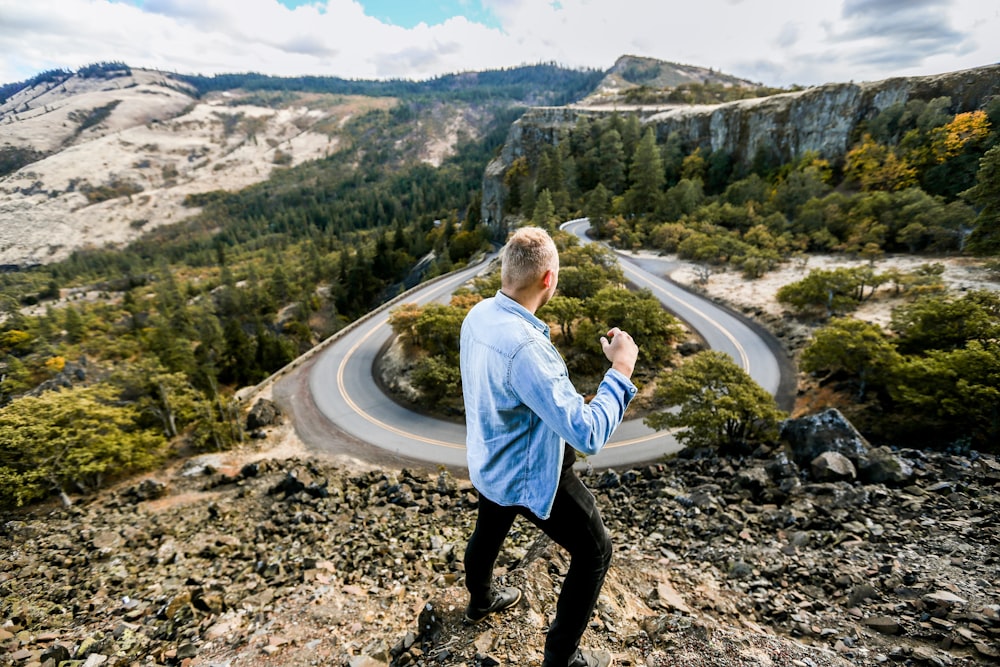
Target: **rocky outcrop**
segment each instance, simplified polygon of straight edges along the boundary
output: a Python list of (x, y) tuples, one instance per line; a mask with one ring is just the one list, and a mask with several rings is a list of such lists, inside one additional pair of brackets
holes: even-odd
[(799, 465), (809, 465), (814, 477), (820, 481), (861, 479), (865, 483), (896, 485), (901, 486), (910, 482), (915, 475), (913, 464), (904, 457), (887, 447), (871, 448), (868, 442), (838, 410), (831, 408), (815, 414), (786, 420), (781, 425), (780, 438), (793, 462)]
[(837, 409), (831, 408), (815, 414), (785, 420), (781, 425), (780, 438), (787, 446), (792, 459), (799, 464), (807, 464), (817, 457), (827, 452), (836, 452), (854, 461), (867, 454), (869, 447), (868, 442), (846, 418)]
[(824, 482), (829, 481), (853, 481), (857, 475), (856, 468), (848, 458), (836, 452), (825, 452), (814, 459), (811, 463), (811, 471), (814, 478), (818, 481)]
[(951, 111), (955, 113), (978, 109), (1000, 93), (1000, 64), (933, 76), (888, 79), (876, 82), (826, 84), (801, 91), (716, 105), (657, 107), (587, 107), (577, 106), (537, 108), (529, 110), (513, 125), (501, 154), (487, 166), (483, 186), (483, 220), (502, 229), (504, 193), (503, 175), (516, 157), (534, 154), (547, 143), (554, 143), (562, 129), (572, 127), (581, 117), (605, 117), (614, 113), (636, 113), (644, 125), (654, 127), (660, 141), (672, 134), (679, 135), (686, 150), (723, 151), (729, 153), (736, 165), (749, 165), (759, 153), (780, 161), (789, 161), (811, 150), (834, 162), (841, 161), (859, 124), (894, 104), (916, 99), (928, 100), (946, 96), (952, 100)]
[[(318, 460), (263, 460), (222, 467), (203, 456), (161, 482), (143, 480), (71, 507), (0, 519), (0, 665), (231, 665), (539, 665), (544, 637), (568, 563), (564, 552), (519, 520), (497, 563), (497, 575), (525, 592), (517, 606), (476, 626), (464, 626), (463, 550), (475, 520), (477, 497), (468, 482), (443, 471), (349, 470)], [(615, 653), (617, 664), (638, 666), (845, 665), (968, 665), (990, 663), (999, 657), (1000, 615), (995, 583), (1000, 573), (1000, 464), (993, 456), (958, 456), (904, 449), (898, 454), (915, 464), (907, 487), (857, 481), (820, 481), (780, 452), (762, 449), (751, 458), (733, 459), (701, 454), (626, 470), (584, 473), (616, 544), (614, 561), (584, 642)]]

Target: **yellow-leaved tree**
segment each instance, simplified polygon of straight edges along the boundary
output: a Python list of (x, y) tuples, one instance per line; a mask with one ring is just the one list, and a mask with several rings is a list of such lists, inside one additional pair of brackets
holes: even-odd
[(0, 506), (19, 506), (57, 493), (68, 503), (68, 492), (90, 492), (100, 488), (107, 477), (131, 473), (150, 468), (163, 456), (167, 440), (156, 430), (141, 427), (140, 413), (136, 407), (119, 403), (119, 389), (107, 384), (45, 392), (39, 395), (20, 398), (0, 409)]

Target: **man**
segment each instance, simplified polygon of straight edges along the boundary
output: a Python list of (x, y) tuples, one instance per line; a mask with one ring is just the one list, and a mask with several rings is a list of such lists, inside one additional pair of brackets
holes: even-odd
[(611, 367), (588, 405), (570, 382), (565, 364), (549, 337), (549, 327), (534, 315), (553, 296), (558, 282), (559, 258), (553, 239), (542, 229), (527, 227), (514, 232), (502, 254), (500, 292), (473, 307), (462, 324), (460, 345), (461, 369), (467, 425), (467, 457), (471, 479), (480, 496), (477, 522), (465, 554), (466, 585), (470, 595), (465, 621), (476, 623), (519, 602), (522, 593), (514, 587), (498, 589), (493, 586), (493, 566), (515, 517), (523, 516), (570, 553), (571, 562), (557, 602), (556, 614), (546, 637), (543, 667), (605, 667), (611, 661), (608, 652), (583, 651), (578, 646), (591, 617), (611, 559), (611, 543), (593, 496), (573, 471), (574, 449), (590, 456), (600, 451), (622, 420), (626, 407), (637, 391), (630, 380), (639, 350), (628, 334), (614, 327), (600, 341)]

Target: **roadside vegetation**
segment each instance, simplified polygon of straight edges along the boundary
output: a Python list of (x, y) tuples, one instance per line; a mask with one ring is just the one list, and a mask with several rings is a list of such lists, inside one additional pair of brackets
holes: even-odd
[[(626, 287), (622, 272), (613, 253), (599, 244), (580, 245), (576, 237), (564, 232), (553, 232), (560, 254), (559, 292), (536, 315), (550, 326), (551, 338), (566, 361), (571, 380), (582, 394), (593, 393), (607, 368), (599, 340), (616, 323), (627, 321), (632, 335), (646, 342), (633, 377), (638, 384), (652, 380), (662, 369), (672, 367), (676, 358), (675, 346), (685, 335), (680, 322), (664, 310), (657, 299), (648, 291), (631, 291)], [(484, 298), (492, 297), (500, 287), (499, 272), (495, 270), (487, 277), (476, 279), (471, 287), (458, 290), (448, 304), (402, 304), (391, 312), (390, 324), (404, 349), (412, 382), (421, 393), (420, 408), (441, 415), (463, 415), (458, 344), (461, 324), (468, 310)]]
[[(846, 411), (866, 436), (882, 444), (911, 446), (916, 437), (927, 447), (995, 449), (1000, 439), (1000, 299), (996, 292), (973, 292), (959, 297), (945, 293), (939, 257), (952, 256), (978, 257), (988, 267), (1000, 251), (1000, 99), (979, 110), (954, 114), (950, 98), (895, 104), (859, 127), (852, 147), (837, 164), (807, 154), (791, 163), (778, 164), (763, 147), (748, 167), (737, 167), (729, 154), (684, 146), (676, 136), (658, 137), (634, 116), (618, 114), (602, 119), (583, 118), (551, 144), (535, 145), (505, 173), (508, 213), (542, 225), (586, 214), (600, 238), (623, 250), (651, 249), (693, 261), (702, 280), (719, 270), (739, 270), (747, 280), (755, 280), (786, 262), (804, 260), (813, 252), (868, 260), (863, 268), (812, 271), (804, 279), (780, 289), (777, 297), (790, 315), (820, 329), (800, 356), (805, 378)], [(889, 330), (851, 318), (851, 313), (876, 293), (899, 300)], [(879, 260), (889, 254), (926, 255), (928, 262), (914, 271), (879, 270)], [(682, 411), (651, 420), (661, 426), (692, 425), (696, 418)], [(734, 442), (728, 431), (708, 438), (720, 446)], [(938, 339), (925, 333), (931, 329), (949, 333)], [(666, 401), (669, 389), (657, 390), (657, 401)], [(700, 374), (702, 381), (723, 370)]]

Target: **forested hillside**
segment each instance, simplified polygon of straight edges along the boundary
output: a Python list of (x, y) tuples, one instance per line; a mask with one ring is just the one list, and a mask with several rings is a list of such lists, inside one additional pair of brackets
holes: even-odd
[[(706, 151), (678, 132), (664, 133), (656, 118), (633, 113), (578, 114), (574, 125), (547, 124), (548, 117), (520, 121), (503, 154), (516, 157), (491, 164), (490, 178), (501, 184), (502, 215), (494, 223), (504, 227), (522, 220), (545, 226), (582, 214), (589, 217), (598, 236), (623, 250), (652, 249), (698, 263), (706, 280), (716, 270), (738, 270), (750, 282), (792, 259), (821, 253), (868, 259), (865, 269), (817, 272), (777, 293), (789, 316), (822, 327), (800, 357), (804, 371), (842, 397), (853, 420), (875, 442), (904, 446), (919, 438), (924, 446), (996, 448), (1000, 434), (1000, 292), (987, 290), (958, 295), (946, 293), (935, 258), (967, 256), (995, 269), (1000, 248), (1000, 98), (988, 95), (982, 108), (956, 112), (957, 102), (947, 97), (896, 102), (856, 127), (846, 153), (828, 159), (807, 151), (787, 162), (762, 146), (752, 161), (740, 160), (726, 150)], [(851, 319), (851, 312), (881, 288), (899, 297), (889, 329)], [(902, 253), (928, 258), (919, 271), (908, 273), (879, 268), (880, 258)]]

